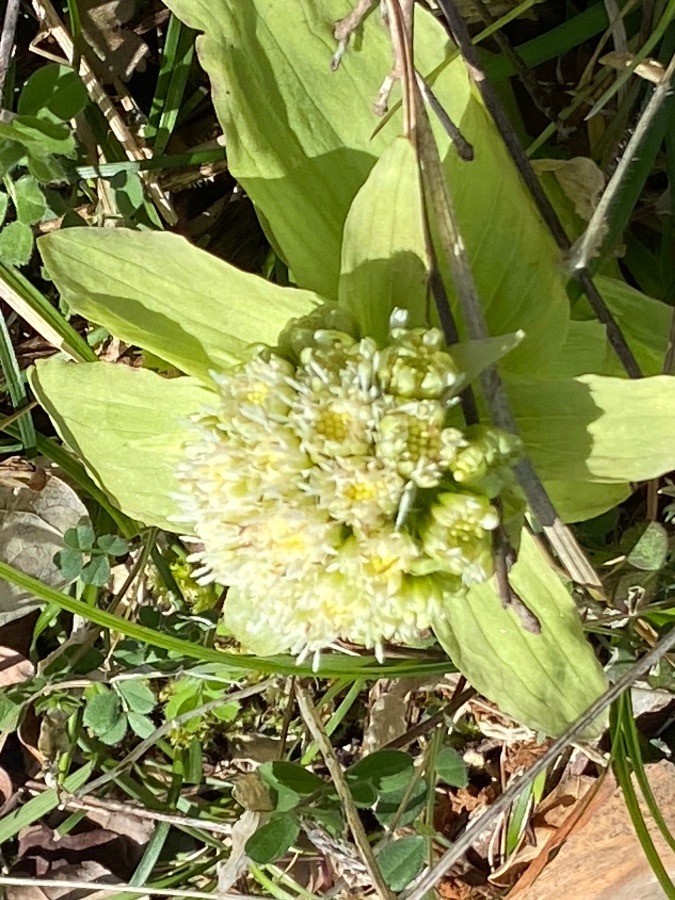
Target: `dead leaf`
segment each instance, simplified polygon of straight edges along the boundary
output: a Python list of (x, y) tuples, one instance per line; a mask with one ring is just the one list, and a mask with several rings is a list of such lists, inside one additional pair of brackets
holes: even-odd
[(4, 768), (0, 767), (0, 810), (1, 810), (13, 794), (14, 790), (13, 784), (11, 779), (7, 772)]
[(126, 879), (132, 875), (137, 861), (130, 857), (128, 843), (125, 835), (99, 828), (83, 830), (84, 825), (79, 826), (77, 831), (62, 835), (43, 823), (35, 824), (19, 832), (15, 866), (21, 873), (37, 878), (61, 878), (61, 871), (67, 867), (80, 865), (85, 861), (98, 863), (119, 878)]
[(231, 850), (227, 861), (218, 865), (217, 870), (217, 892), (223, 895), (233, 887), (238, 879), (246, 870), (249, 860), (245, 852), (246, 841), (261, 827), (261, 814), (247, 809), (233, 826), (231, 836)]
[(10, 648), (0, 646), (0, 688), (5, 688), (13, 685), (20, 684), (30, 679), (36, 673), (33, 664), (21, 654)]
[(237, 803), (247, 810), (260, 813), (272, 811), (275, 807), (268, 787), (262, 780), (256, 771), (242, 776), (233, 784), (232, 794)]
[[(67, 530), (76, 527), (81, 520), (88, 521), (87, 510), (73, 489), (54, 474), (49, 474), (43, 490), (35, 491), (25, 487), (9, 487), (0, 485), (0, 560), (39, 580), (45, 585), (58, 589), (64, 587), (67, 582), (53, 561), (54, 555), (64, 547), (63, 536)], [(0, 584), (0, 626), (21, 617), (40, 606), (42, 602), (28, 591), (3, 580)]]
[(123, 28), (124, 24), (134, 17), (136, 10), (136, 0), (78, 0), (78, 8), (81, 19), (83, 34), (96, 55), (96, 68), (102, 80), (106, 83), (112, 83), (117, 77), (127, 81), (138, 67), (141, 72), (145, 67), (142, 63), (149, 52), (148, 46), (133, 30)]
[(392, 741), (406, 733), (408, 726), (408, 711), (409, 705), (408, 696), (417, 686), (418, 679), (404, 679), (398, 680), (382, 679), (377, 681), (368, 693), (368, 703), (369, 707), (362, 742), (361, 755), (365, 756), (380, 749)]
[[(509, 899), (522, 896), (528, 900), (548, 900), (552, 897), (567, 896), (580, 900), (659, 900), (664, 896), (641, 848), (627, 812), (623, 795), (611, 775), (607, 775), (597, 791), (581, 800), (581, 815), (574, 814), (567, 819), (509, 895)], [(675, 829), (675, 768), (671, 763), (664, 761), (646, 767), (648, 779), (657, 803), (671, 832)], [(654, 844), (671, 878), (675, 875), (675, 859), (641, 801), (641, 808)], [(557, 855), (551, 861), (551, 854), (557, 850)]]
[(605, 182), (605, 177), (602, 171), (592, 159), (585, 157), (575, 157), (569, 160), (544, 159), (536, 161), (535, 168), (537, 173), (552, 172), (564, 192), (573, 203), (576, 213), (586, 221), (590, 219), (604, 190)]
[(142, 817), (121, 811), (100, 808), (87, 810), (87, 821), (107, 831), (124, 836), (131, 847), (133, 859), (140, 859), (143, 849), (148, 842), (156, 827), (156, 822), (151, 818)]
[(530, 864), (539, 859), (548, 860), (555, 849), (563, 843), (570, 831), (580, 820), (588, 804), (590, 798), (588, 794), (591, 789), (599, 787), (599, 780), (588, 776), (571, 776), (559, 784), (540, 804), (530, 817), (529, 828), (525, 830), (515, 851), (490, 877), (490, 882), (501, 887), (510, 887)]
[[(659, 61), (651, 58), (646, 58), (638, 63), (634, 69), (634, 74), (652, 83), (657, 84), (661, 82), (665, 74), (665, 68)], [(600, 63), (621, 71), (630, 67), (634, 60), (634, 54), (627, 52), (618, 52), (614, 51), (604, 55), (599, 61)]]
[(23, 886), (9, 885), (5, 887), (5, 900), (86, 900), (94, 900), (99, 897), (110, 897), (110, 890), (105, 893), (91, 890), (97, 883), (103, 885), (111, 885), (120, 884), (121, 880), (99, 863), (92, 861), (85, 861), (76, 865), (66, 866), (58, 871), (58, 879), (63, 881), (86, 882), (91, 883), (91, 887), (86, 889), (72, 889), (65, 887), (57, 887)]
[(28, 487), (31, 491), (42, 491), (46, 485), (48, 475), (44, 468), (19, 456), (12, 456), (0, 462), (0, 485), (12, 488)]
[(234, 765), (240, 768), (253, 766), (278, 759), (281, 744), (279, 739), (255, 733), (238, 735), (228, 739), (228, 748)]

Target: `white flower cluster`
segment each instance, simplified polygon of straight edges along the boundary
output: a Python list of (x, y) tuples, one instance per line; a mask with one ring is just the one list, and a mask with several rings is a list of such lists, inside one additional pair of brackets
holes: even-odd
[(225, 622), (245, 648), (262, 655), (287, 651), (302, 658), (342, 640), (372, 648), (381, 656), (384, 642), (415, 644), (443, 610), (445, 597), (491, 575), (491, 533), (499, 521), (484, 485), (510, 462), (516, 449), (514, 439), (493, 429), (462, 430), (445, 424), (461, 375), (437, 330), (394, 328), (389, 346), (381, 350), (368, 338), (358, 341), (342, 331), (318, 330), (294, 363), (267, 349), (231, 373), (214, 376), (216, 392), (213, 406), (196, 416), (179, 471), (181, 522), (189, 525), (199, 547), (192, 559), (201, 563), (196, 578), (228, 585)]

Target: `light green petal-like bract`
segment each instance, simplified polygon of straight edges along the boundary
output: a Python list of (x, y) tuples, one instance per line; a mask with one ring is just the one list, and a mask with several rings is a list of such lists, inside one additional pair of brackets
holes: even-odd
[(43, 237), (38, 243), (46, 268), (72, 310), (101, 325), (122, 340), (147, 350), (185, 373), (204, 379), (209, 369), (221, 370), (243, 359), (250, 344), (259, 342), (273, 345), (289, 317), (307, 315), (321, 300), (310, 292), (279, 287), (260, 277), (239, 270), (176, 235), (163, 232), (142, 232), (125, 229), (69, 228)]
[(38, 399), (51, 417), (60, 436), (85, 464), (89, 473), (116, 505), (128, 515), (147, 524), (171, 530), (181, 530), (169, 517), (179, 512), (171, 496), (178, 488), (172, 471), (180, 458), (184, 434), (184, 423), (188, 416), (209, 402), (213, 395), (196, 381), (186, 377), (165, 379), (150, 371), (100, 362), (75, 364), (56, 357), (37, 363), (31, 374), (31, 385)]
[[(582, 630), (580, 619), (570, 595), (550, 566), (530, 535), (524, 530), (517, 560), (510, 575), (511, 584), (541, 624), (541, 634), (526, 632), (513, 611), (504, 609), (492, 581), (472, 587), (467, 598), (448, 598), (448, 619), (434, 625), (435, 635), (457, 667), (480, 693), (497, 704), (501, 710), (527, 726), (550, 736), (559, 735), (606, 690), (606, 681)], [(597, 732), (597, 728), (589, 730), (588, 737)]]

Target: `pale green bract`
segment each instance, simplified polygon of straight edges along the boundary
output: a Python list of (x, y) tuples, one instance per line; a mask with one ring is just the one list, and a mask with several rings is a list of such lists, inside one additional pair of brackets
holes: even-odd
[(243, 646), (263, 656), (288, 651), (302, 660), (313, 652), (317, 668), (321, 651), (341, 640), (373, 648), (382, 660), (385, 642), (415, 646), (447, 608), (446, 597), (465, 595), (467, 587), (486, 580), (492, 573), (491, 533), (500, 519), (490, 500), (510, 483), (509, 463), (520, 453), (520, 441), (493, 428), (470, 432), (445, 424), (462, 377), (438, 330), (394, 328), (389, 344), (380, 350), (370, 337), (359, 341), (343, 331), (316, 330), (295, 364), (266, 349), (229, 374), (214, 375), (214, 401), (194, 417), (182, 464), (178, 467), (180, 522), (200, 547), (189, 560), (201, 564), (194, 576), (234, 587), (236, 600), (226, 603), (225, 622)]

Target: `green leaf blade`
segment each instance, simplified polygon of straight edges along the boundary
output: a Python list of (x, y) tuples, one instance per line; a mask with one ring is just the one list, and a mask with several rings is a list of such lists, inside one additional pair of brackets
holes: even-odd
[(308, 292), (277, 286), (240, 270), (193, 246), (179, 236), (161, 232), (140, 232), (123, 229), (89, 229), (71, 228), (45, 236), (38, 242), (46, 268), (71, 308), (127, 342), (147, 350), (186, 373), (207, 380), (209, 371), (225, 369), (244, 359), (254, 343), (274, 344), (288, 318), (308, 314), (319, 302), (319, 298)]
[(354, 199), (346, 219), (342, 247), (338, 302), (354, 316), (362, 333), (384, 343), (387, 339), (389, 318), (395, 307), (409, 311), (409, 324), (414, 327), (423, 326), (427, 320), (427, 284), (429, 264), (424, 241), (420, 184), (414, 150), (409, 140), (399, 137), (385, 150)]
[(435, 768), (437, 774), (448, 786), (463, 788), (468, 784), (468, 776), (466, 764), (459, 753), (454, 748), (446, 747), (441, 749), (436, 759)]
[(510, 382), (507, 387), (516, 421), (527, 450), (542, 479), (615, 483), (649, 480), (675, 469), (675, 376), (655, 376), (634, 380), (589, 375), (573, 379)]
[(514, 612), (503, 608), (494, 584), (490, 582), (472, 587), (467, 598), (449, 598), (447, 617), (433, 626), (436, 636), (455, 664), (477, 690), (518, 721), (537, 731), (553, 736), (561, 733), (605, 691), (606, 681), (583, 632), (580, 620), (572, 599), (528, 533), (523, 531), (518, 559), (510, 575), (512, 586), (540, 622), (541, 634), (526, 633)]
[(420, 835), (402, 837), (389, 843), (377, 854), (377, 862), (388, 886), (394, 891), (402, 891), (415, 879), (420, 872), (424, 864), (426, 844), (425, 838)]
[(188, 417), (210, 401), (213, 395), (190, 378), (165, 379), (149, 371), (102, 363), (70, 363), (53, 358), (38, 362), (31, 374), (31, 384), (38, 399), (50, 415), (62, 439), (80, 458), (95, 481), (104, 489), (115, 505), (133, 518), (171, 531), (177, 527), (169, 518), (179, 513), (176, 503), (172, 498), (178, 487), (174, 474), (175, 467), (181, 458)]
[(256, 863), (265, 864), (281, 858), (297, 840), (300, 830), (296, 817), (289, 813), (274, 816), (269, 822), (260, 827), (248, 840), (245, 846), (246, 854)]
[(58, 123), (68, 122), (82, 111), (88, 100), (88, 96), (82, 80), (71, 67), (54, 63), (42, 66), (33, 73), (23, 86), (17, 107), (19, 114), (34, 116)]
[(26, 223), (17, 220), (5, 225), (0, 232), (0, 260), (7, 265), (19, 267), (26, 265), (30, 260), (33, 251), (34, 243), (33, 233), (31, 229)]
[(100, 737), (111, 731), (116, 725), (120, 716), (120, 704), (117, 695), (112, 691), (105, 689), (101, 692), (97, 693), (87, 702), (83, 716), (83, 724), (93, 732), (96, 736)]
[(139, 714), (146, 714), (152, 712), (156, 705), (156, 699), (153, 693), (147, 685), (135, 679), (133, 680), (123, 680), (118, 682), (116, 686), (119, 693), (124, 699), (129, 706), (130, 710)]

